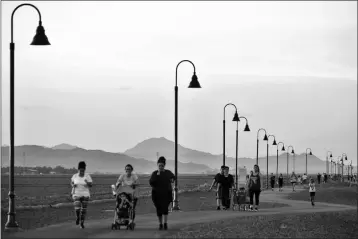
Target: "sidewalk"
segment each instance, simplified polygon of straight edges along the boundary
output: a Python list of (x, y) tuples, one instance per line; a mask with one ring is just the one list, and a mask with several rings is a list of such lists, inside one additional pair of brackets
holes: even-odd
[(215, 211), (217, 210), (207, 211), (173, 212), (169, 216), (169, 231), (160, 231), (157, 229), (158, 225), (157, 219), (155, 214), (150, 214), (138, 215), (136, 219), (136, 227), (134, 231), (118, 230), (111, 230), (112, 218), (100, 220), (90, 220), (85, 223), (86, 229), (81, 229), (73, 223), (63, 223), (42, 228), (22, 232), (12, 233), (6, 233), (2, 234), (2, 238), (119, 238), (163, 238), (172, 230), (178, 230), (182, 228), (193, 224), (209, 222), (226, 219), (250, 216), (297, 213), (328, 212), (347, 210), (356, 210), (356, 207), (324, 203), (319, 203), (313, 208), (309, 202), (283, 199), (284, 195), (290, 192), (288, 188), (285, 192), (278, 192), (266, 191), (262, 193), (262, 201), (269, 202), (278, 202), (287, 204), (290, 206), (278, 208), (263, 209), (258, 212), (236, 211)]

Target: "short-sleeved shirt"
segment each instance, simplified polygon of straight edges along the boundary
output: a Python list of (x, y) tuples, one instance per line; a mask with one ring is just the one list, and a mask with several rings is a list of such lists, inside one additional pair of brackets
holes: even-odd
[(122, 186), (131, 186), (135, 183), (139, 183), (139, 180), (137, 175), (132, 173), (130, 177), (129, 177), (125, 174), (120, 175), (117, 181), (117, 184), (120, 184)]
[(73, 175), (71, 179), (71, 183), (76, 185), (77, 186), (73, 188), (72, 192), (72, 196), (82, 197), (80, 196), (90, 197), (90, 192), (89, 187), (88, 187), (86, 182), (84, 181), (86, 180), (89, 182), (93, 182), (91, 177), (89, 174), (85, 173), (83, 177), (81, 177), (80, 178), (79, 173), (77, 173)]
[(217, 182), (221, 184), (221, 187), (227, 188), (231, 188), (232, 184), (234, 183), (234, 179), (232, 175), (230, 174), (226, 175), (228, 176), (222, 175), (220, 174), (218, 178), (218, 181)]
[(283, 182), (283, 177), (281, 176), (279, 176), (279, 180), (278, 178), (280, 184), (284, 183)]
[(270, 179), (271, 181), (275, 181), (275, 176), (271, 176)]
[(160, 175), (157, 175), (158, 171), (159, 170), (157, 170), (153, 172), (149, 181), (153, 191), (161, 192), (166, 191), (172, 191), (172, 187), (171, 182), (174, 178), (175, 181), (175, 176), (170, 170), (166, 170), (166, 169), (162, 172), (160, 172)]
[(309, 192), (316, 192), (315, 185), (315, 183), (309, 183)]

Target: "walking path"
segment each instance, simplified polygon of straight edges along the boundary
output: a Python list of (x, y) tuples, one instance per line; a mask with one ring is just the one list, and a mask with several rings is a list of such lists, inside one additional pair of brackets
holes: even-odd
[(217, 210), (208, 211), (173, 212), (169, 216), (169, 231), (159, 231), (156, 215), (152, 214), (137, 215), (136, 220), (136, 228), (132, 231), (123, 229), (119, 230), (111, 230), (112, 217), (100, 220), (89, 220), (85, 222), (86, 229), (81, 229), (73, 223), (63, 223), (26, 231), (9, 233), (3, 233), (2, 238), (120, 238), (165, 238), (171, 231), (180, 229), (193, 224), (199, 223), (210, 222), (225, 219), (229, 219), (247, 216), (269, 215), (278, 214), (324, 212), (330, 212), (348, 210), (356, 210), (356, 207), (344, 205), (325, 203), (316, 203), (315, 207), (311, 206), (310, 202), (306, 201), (300, 201), (285, 199), (283, 197), (292, 191), (287, 188), (284, 192), (278, 192), (266, 191), (262, 193), (260, 201), (267, 202), (275, 202), (290, 205), (285, 207), (264, 209), (257, 212), (237, 211), (215, 211)]

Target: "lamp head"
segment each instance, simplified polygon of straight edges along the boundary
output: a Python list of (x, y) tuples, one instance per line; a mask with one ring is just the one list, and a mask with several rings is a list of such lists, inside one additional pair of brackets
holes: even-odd
[(330, 155), (331, 159), (333, 157), (331, 153)]
[(285, 147), (283, 145), (282, 150), (283, 151), (285, 151)]
[(43, 26), (42, 25), (41, 21), (40, 21), (36, 31), (36, 35), (35, 35), (31, 44), (29, 45), (50, 45), (50, 44), (46, 35), (45, 36), (45, 31)]
[(312, 151), (310, 151), (309, 155), (312, 155)]
[(240, 122), (238, 121), (240, 121), (237, 111), (235, 113), (232, 121)]
[(198, 76), (197, 78), (195, 71), (192, 77), (192, 79), (188, 87), (189, 88), (201, 88), (200, 83), (198, 81)]
[(276, 141), (275, 140), (274, 138), (273, 145), (277, 145)]
[(293, 149), (292, 149), (291, 153), (294, 154), (295, 153)]
[(249, 126), (250, 125), (246, 124), (244, 131), (249, 132), (250, 130)]
[(268, 138), (266, 134), (265, 135), (263, 140), (268, 141)]
[(345, 160), (348, 160), (347, 156), (345, 156)]

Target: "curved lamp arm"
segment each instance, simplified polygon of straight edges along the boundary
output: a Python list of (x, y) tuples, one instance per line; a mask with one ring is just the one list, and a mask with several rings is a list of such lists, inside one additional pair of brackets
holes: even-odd
[(309, 149), (312, 154), (312, 150), (313, 149), (309, 148), (306, 149), (306, 153), (307, 155), (307, 150)]
[(347, 154), (345, 153), (342, 154), (342, 159), (344, 158), (343, 156), (345, 156), (345, 161), (346, 159), (347, 161)]
[(261, 128), (260, 128), (257, 133), (257, 140), (259, 136), (259, 132), (262, 130), (264, 130), (265, 131), (265, 135), (267, 135), (267, 133), (265, 129)]
[(275, 138), (275, 136), (273, 135), (268, 135), (267, 145), (269, 143), (269, 139), (271, 136), (274, 137), (274, 143), (276, 141)]
[(39, 16), (39, 25), (42, 25), (41, 16), (41, 14), (37, 7), (33, 5), (28, 3), (23, 3), (25, 4), (22, 4), (16, 7), (13, 11), (11, 17), (11, 43), (13, 43), (13, 20), (14, 14), (18, 8), (22, 7), (23, 6), (30, 6), (32, 7), (38, 12)]
[[(328, 152), (332, 155), (332, 153), (333, 152), (329, 151), (326, 152), (326, 156), (328, 159)], [(331, 158), (331, 157), (330, 156), (330, 158)]]
[(193, 66), (194, 70), (194, 76), (196, 72), (196, 70), (195, 65), (189, 60), (183, 60), (179, 62), (176, 67), (176, 75), (175, 82), (175, 86), (177, 86), (177, 77), (178, 67), (181, 63), (186, 62), (192, 63), (190, 64)]
[(288, 145), (287, 152), (288, 153), (289, 153), (289, 149), (291, 146), (292, 149), (293, 150), (294, 150), (293, 146), (290, 145), (289, 147)]
[(225, 119), (225, 110), (227, 106), (231, 105), (235, 107), (237, 113), (237, 108), (235, 104), (231, 103), (229, 103), (225, 105), (224, 108), (224, 121)]
[[(282, 144), (284, 149), (284, 143), (283, 142), (279, 142), (277, 145), (277, 149), (281, 143)], [(281, 150), (284, 151), (284, 150), (285, 149)]]
[[(242, 116), (240, 116), (239, 119), (243, 118), (244, 120), (245, 118), (246, 124), (247, 125), (248, 125), (248, 121), (246, 117)], [(237, 121), (237, 131), (238, 129), (238, 125), (239, 121)]]

